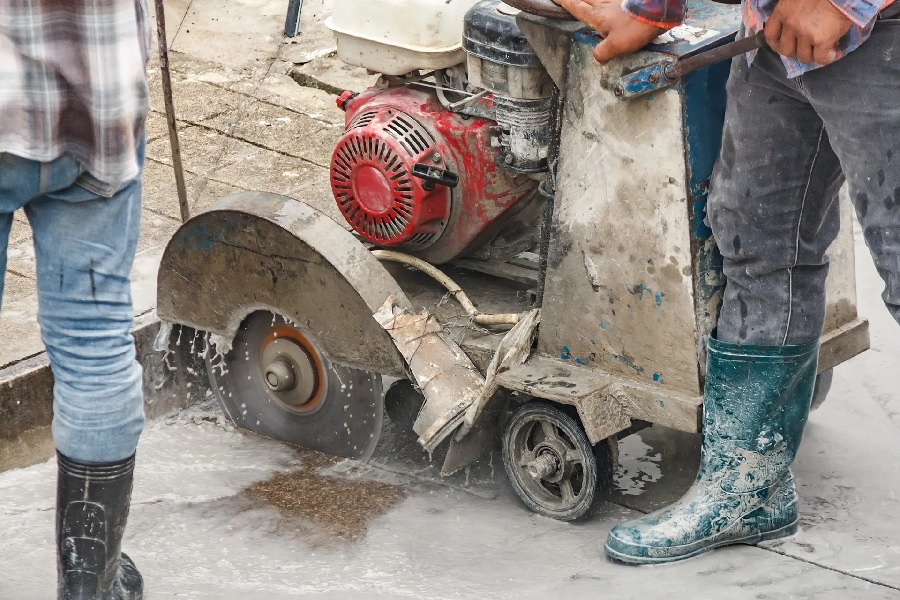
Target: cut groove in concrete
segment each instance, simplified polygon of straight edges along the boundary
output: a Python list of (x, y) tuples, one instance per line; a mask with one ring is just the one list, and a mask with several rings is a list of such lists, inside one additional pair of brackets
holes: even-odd
[(288, 74), (291, 78), (301, 86), (320, 90), (337, 95), (341, 94), (345, 91), (344, 89), (327, 83), (317, 79), (311, 75), (301, 72), (296, 69), (291, 69)]

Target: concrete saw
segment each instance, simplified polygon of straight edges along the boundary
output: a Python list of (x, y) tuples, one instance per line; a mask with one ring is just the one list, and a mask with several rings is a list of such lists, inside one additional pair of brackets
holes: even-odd
[(238, 427), (298, 446), (337, 456), (364, 460), (372, 455), (379, 438), (383, 417), (382, 379), (380, 375), (332, 363), (308, 335), (281, 317), (265, 311), (250, 314), (241, 325), (228, 354), (207, 355), (207, 369), (211, 387), (226, 414)]

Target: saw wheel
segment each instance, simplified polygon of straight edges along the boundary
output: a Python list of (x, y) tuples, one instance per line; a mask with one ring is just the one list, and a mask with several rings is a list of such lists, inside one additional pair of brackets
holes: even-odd
[(612, 461), (608, 444), (600, 444), (594, 449), (578, 421), (563, 408), (544, 401), (533, 401), (525, 404), (511, 416), (506, 426), (502, 442), (502, 456), (505, 468), (513, 489), (526, 506), (538, 514), (562, 521), (573, 521), (586, 516), (592, 508), (597, 490), (605, 478), (604, 470)]
[(207, 354), (206, 365), (211, 387), (226, 415), (238, 427), (291, 444), (337, 456), (358, 459), (367, 459), (372, 455), (380, 435), (383, 417), (382, 379), (380, 375), (332, 363), (308, 336), (279, 316), (263, 311), (248, 315), (234, 339), (231, 351), (224, 355)]

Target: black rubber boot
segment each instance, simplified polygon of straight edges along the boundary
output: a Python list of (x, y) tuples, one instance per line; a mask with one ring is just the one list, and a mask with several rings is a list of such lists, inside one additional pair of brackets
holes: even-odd
[(143, 596), (143, 580), (131, 559), (121, 553), (121, 544), (129, 511), (135, 461), (134, 456), (124, 461), (108, 464), (85, 464), (58, 454), (57, 518), (58, 600), (141, 600)]

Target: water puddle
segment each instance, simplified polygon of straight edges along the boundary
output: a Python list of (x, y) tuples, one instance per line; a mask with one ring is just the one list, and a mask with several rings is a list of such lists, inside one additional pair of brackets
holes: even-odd
[(615, 490), (626, 496), (638, 496), (644, 493), (646, 486), (660, 480), (663, 476), (660, 466), (662, 459), (662, 453), (656, 451), (642, 440), (639, 434), (634, 434), (619, 441), (620, 467), (614, 479)]

